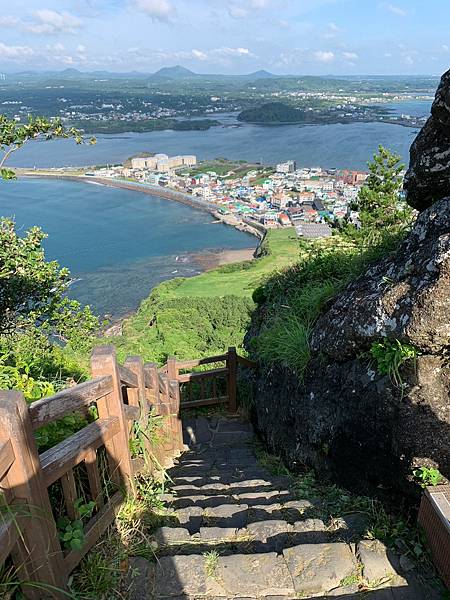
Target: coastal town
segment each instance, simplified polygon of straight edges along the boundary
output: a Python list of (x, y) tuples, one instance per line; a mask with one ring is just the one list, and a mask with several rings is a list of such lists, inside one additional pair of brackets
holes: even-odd
[(85, 173), (85, 177), (94, 177), (100, 180), (140, 186), (161, 195), (189, 201), (212, 212), (218, 219), (234, 226), (257, 233), (267, 228), (294, 226), (299, 237), (310, 238), (326, 237), (332, 235), (332, 225), (336, 220), (344, 218), (358, 226), (358, 214), (352, 207), (368, 175), (364, 171), (299, 167), (293, 159), (270, 167), (249, 164), (242, 161), (237, 163), (223, 159), (199, 162), (195, 155), (170, 156), (161, 153), (132, 158), (123, 165), (101, 168)]

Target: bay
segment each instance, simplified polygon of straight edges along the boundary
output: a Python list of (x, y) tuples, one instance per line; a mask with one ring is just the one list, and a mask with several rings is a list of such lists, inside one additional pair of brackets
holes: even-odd
[(14, 218), (20, 233), (37, 224), (49, 235), (44, 243), (47, 259), (55, 259), (71, 270), (74, 280), (69, 293), (83, 304), (90, 304), (97, 313), (118, 317), (136, 309), (142, 299), (161, 281), (175, 277), (196, 275), (201, 271), (201, 266), (195, 259), (196, 254), (223, 250), (256, 247), (256, 238), (227, 226), (213, 222), (213, 217), (209, 214), (175, 202), (126, 190), (67, 181), (38, 179), (20, 179), (16, 181), (0, 182), (0, 215)]
[(274, 164), (292, 158), (301, 166), (314, 166), (356, 169), (364, 169), (380, 144), (400, 154), (404, 161), (408, 161), (409, 149), (417, 133), (417, 129), (378, 122), (308, 126), (289, 125), (279, 126), (266, 126), (246, 124), (238, 125), (234, 119), (227, 119), (224, 125), (212, 128), (207, 131), (163, 131), (147, 133), (129, 133), (117, 135), (98, 135), (96, 146), (78, 146), (71, 140), (58, 140), (29, 143), (8, 161), (11, 166), (34, 167), (40, 168), (47, 167), (84, 166), (122, 163), (126, 159), (141, 152), (163, 152), (171, 155), (184, 154), (195, 154), (200, 159), (210, 159), (222, 157)]

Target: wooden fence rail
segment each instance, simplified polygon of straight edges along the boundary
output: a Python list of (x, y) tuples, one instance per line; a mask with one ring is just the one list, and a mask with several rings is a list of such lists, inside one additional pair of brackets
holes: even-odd
[[(30, 600), (67, 598), (67, 583), (71, 572), (112, 523), (123, 501), (124, 492), (134, 493), (135, 475), (145, 466), (150, 472), (166, 466), (184, 449), (179, 408), (225, 403), (232, 412), (236, 411), (236, 384), (238, 363), (253, 368), (256, 364), (237, 356), (235, 348), (222, 355), (190, 361), (179, 361), (171, 357), (160, 370), (154, 363), (144, 363), (140, 357), (131, 357), (122, 365), (118, 364), (113, 346), (101, 346), (94, 350), (91, 360), (92, 379), (44, 399), (28, 404), (21, 393), (16, 391), (0, 391), (0, 483), (2, 494), (0, 518), (0, 565), (11, 560), (22, 585), (22, 593)], [(61, 543), (55, 516), (50, 501), (49, 489), (56, 484), (62, 497), (66, 515), (71, 522), (78, 519), (77, 499), (80, 495), (76, 475), (79, 468), (84, 469), (84, 491), (95, 504), (93, 515), (84, 525), (84, 541), (81, 549), (66, 549)], [(53, 447), (39, 453), (35, 438), (36, 431), (73, 413), (90, 414), (93, 406), (97, 415), (94, 420)], [(142, 436), (146, 456), (132, 456), (129, 439), (148, 428), (150, 415), (162, 415), (163, 442), (154, 448), (149, 436)], [(190, 372), (186, 370), (213, 365), (213, 369)], [(185, 400), (187, 387), (190, 400)]]

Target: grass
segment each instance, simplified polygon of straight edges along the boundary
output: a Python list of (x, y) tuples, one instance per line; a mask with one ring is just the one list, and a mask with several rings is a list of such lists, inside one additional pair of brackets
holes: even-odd
[(252, 261), (251, 269), (245, 266), (241, 269), (239, 263), (231, 269), (226, 265), (191, 278), (179, 280), (179, 284), (175, 286), (169, 286), (165, 291), (166, 297), (171, 298), (227, 296), (231, 295), (250, 298), (255, 288), (272, 272), (283, 268), (298, 260), (299, 248), (298, 239), (294, 228), (284, 228), (269, 231), (261, 247), (263, 254), (262, 258)]
[(384, 234), (375, 236), (370, 240), (359, 234), (347, 235), (342, 232), (329, 238), (300, 243), (300, 260), (294, 265), (273, 275), (255, 292), (254, 297), (259, 304), (264, 305), (264, 318), (259, 337), (252, 340), (253, 348), (260, 359), (266, 363), (280, 362), (296, 371), (301, 379), (304, 375), (311, 357), (310, 346), (310, 337), (315, 322), (328, 303), (350, 282), (366, 270), (370, 263), (382, 257), (396, 248), (401, 238), (397, 233), (392, 235)]
[(214, 550), (203, 553), (205, 560), (205, 570), (207, 577), (215, 578), (218, 566), (219, 553)]
[(145, 360), (163, 363), (168, 355), (175, 355), (182, 359), (197, 358), (223, 352), (231, 345), (242, 349), (244, 335), (248, 328), (255, 305), (252, 297), (254, 290), (273, 273), (293, 264), (298, 258), (299, 246), (294, 228), (269, 231), (260, 248), (261, 257), (252, 261), (223, 266), (191, 278), (178, 278), (163, 283), (153, 290), (149, 297), (143, 301), (137, 313), (124, 322), (122, 336), (99, 341), (116, 344), (120, 361), (130, 355), (141, 355)]

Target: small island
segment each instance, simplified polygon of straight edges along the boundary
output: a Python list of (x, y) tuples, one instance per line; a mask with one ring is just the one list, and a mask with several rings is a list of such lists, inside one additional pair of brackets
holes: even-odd
[(294, 108), (282, 102), (272, 102), (261, 105), (257, 107), (244, 110), (237, 116), (238, 120), (250, 123), (280, 124), (287, 123), (303, 123), (307, 122), (305, 111), (297, 108)]

